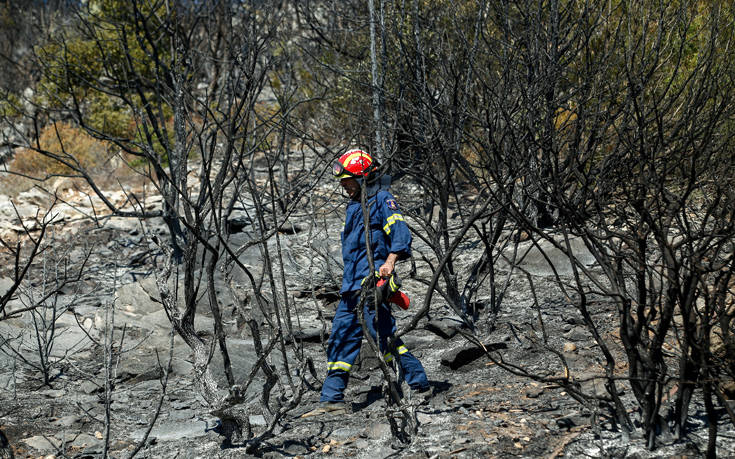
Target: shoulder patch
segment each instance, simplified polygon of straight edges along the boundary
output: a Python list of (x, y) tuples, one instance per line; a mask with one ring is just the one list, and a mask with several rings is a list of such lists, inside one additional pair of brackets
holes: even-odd
[(387, 207), (392, 210), (398, 210), (398, 207), (396, 201), (393, 199), (387, 199), (386, 202)]

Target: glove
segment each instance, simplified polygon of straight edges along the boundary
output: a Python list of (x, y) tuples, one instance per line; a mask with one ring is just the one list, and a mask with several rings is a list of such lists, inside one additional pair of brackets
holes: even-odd
[(410, 304), (410, 298), (404, 293), (400, 291), (401, 283), (397, 274), (393, 274), (387, 278), (380, 277), (379, 273), (376, 271), (374, 277), (368, 276), (362, 280), (361, 284), (363, 289), (371, 289), (374, 285), (377, 289), (378, 303), (390, 303), (394, 304), (402, 309), (407, 310)]
[(381, 298), (387, 298), (387, 302), (394, 304), (404, 310), (408, 310), (410, 303), (410, 298), (404, 293), (400, 291), (401, 284), (397, 274), (393, 273), (389, 278), (380, 278), (377, 283), (377, 288), (382, 291)]

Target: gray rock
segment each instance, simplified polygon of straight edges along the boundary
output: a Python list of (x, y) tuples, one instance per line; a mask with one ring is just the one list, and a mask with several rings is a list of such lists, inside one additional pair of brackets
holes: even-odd
[[(582, 380), (581, 385), (582, 392), (597, 397), (609, 397), (610, 395), (607, 390), (606, 385), (606, 378), (601, 373), (581, 373), (575, 376), (577, 379)], [(615, 385), (618, 391), (618, 395), (622, 395), (624, 392), (622, 388), (622, 384), (619, 383)]]
[(450, 318), (439, 318), (427, 322), (424, 328), (442, 338), (446, 339), (450, 339), (458, 333), (458, 328), (463, 327), (463, 323), (459, 320)]
[(564, 323), (570, 325), (582, 325), (584, 324), (583, 320), (578, 318), (573, 315), (566, 315), (564, 318)]
[(10, 278), (0, 277), (0, 296), (2, 296), (12, 287), (14, 283)]
[(155, 352), (144, 348), (139, 352), (121, 361), (118, 370), (117, 376), (119, 380), (128, 380), (132, 384), (136, 384), (140, 382), (160, 379), (163, 375), (163, 370), (158, 364)]
[(92, 435), (84, 433), (67, 432), (63, 435), (63, 439), (49, 436), (50, 435), (40, 435), (20, 440), (30, 448), (45, 453), (55, 453), (62, 444), (78, 448), (83, 448), (94, 445), (98, 445), (102, 442)]
[[(24, 307), (23, 303), (17, 298), (18, 294), (18, 290), (16, 290), (10, 301), (6, 304), (5, 311), (7, 313), (20, 309)], [(4, 296), (10, 289), (13, 286), (14, 282), (9, 278), (0, 277), (0, 296)], [(17, 319), (6, 319), (2, 321), (4, 325), (13, 323)], [(15, 325), (22, 327), (23, 320), (19, 319)], [(27, 313), (25, 316), (28, 317)], [(1, 223), (0, 228), (2, 228)], [(0, 333), (2, 333), (1, 329)]]
[[(462, 347), (453, 349), (446, 352), (441, 356), (441, 364), (455, 370), (469, 364), (486, 355), (485, 349), (475, 345), (468, 345)], [(489, 351), (508, 348), (507, 347), (506, 343), (486, 343), (485, 348)]]
[(574, 413), (569, 415), (558, 418), (555, 421), (559, 428), (567, 429), (571, 429), (572, 427), (585, 425), (589, 423), (589, 420), (587, 416), (580, 415), (579, 413)]
[(102, 381), (93, 381), (87, 380), (83, 382), (77, 387), (82, 393), (90, 395), (104, 390), (104, 386)]
[(196, 415), (195, 411), (186, 409), (182, 410), (177, 410), (173, 411), (168, 414), (168, 421), (183, 421), (191, 419)]
[(82, 419), (78, 416), (72, 415), (68, 415), (70, 416), (65, 416), (60, 418), (53, 422), (54, 425), (65, 428), (68, 428), (80, 423)]
[(591, 335), (584, 327), (580, 326), (576, 326), (566, 333), (563, 336), (571, 341), (583, 341), (591, 339)]
[[(53, 340), (53, 347), (52, 356), (60, 358), (82, 352), (91, 348), (94, 344), (87, 335), (78, 325), (72, 312), (65, 312), (58, 317), (55, 323), (55, 330)], [(63, 305), (59, 307), (62, 311)], [(31, 331), (29, 327), (26, 331)]]
[(190, 401), (186, 400), (175, 400), (171, 402), (171, 407), (174, 409), (179, 410), (183, 410), (191, 408), (192, 404)]
[(604, 382), (603, 378), (596, 378), (591, 380), (583, 382), (581, 385), (581, 388), (584, 393), (589, 394), (596, 397), (604, 397), (608, 395)]
[(429, 424), (433, 422), (434, 418), (434, 416), (425, 413), (419, 412), (417, 414), (417, 419), (420, 425), (421, 424)]
[(52, 411), (50, 404), (41, 404), (43, 405), (33, 407), (29, 413), (30, 418), (34, 419), (38, 419), (44, 417), (51, 417)]
[[(248, 377), (253, 365), (258, 359), (252, 339), (234, 339), (228, 339), (227, 345), (234, 377), (236, 381), (245, 381)], [(218, 382), (224, 386), (226, 385), (226, 380), (221, 352), (217, 350), (213, 355), (210, 367), (213, 375)], [(263, 374), (260, 370), (256, 375), (256, 381), (250, 385), (248, 391), (245, 395), (246, 398), (253, 397), (260, 393), (262, 383), (257, 382), (263, 380)], [(282, 356), (280, 352), (273, 351), (270, 355), (269, 362), (277, 369), (282, 368)]]
[(34, 450), (41, 452), (56, 452), (57, 448), (56, 443), (61, 444), (61, 442), (54, 439), (52, 441), (52, 437), (47, 438), (41, 435), (31, 437), (20, 440), (24, 443), (29, 447)]
[(251, 415), (253, 416), (249, 416), (249, 421), (252, 426), (266, 426), (267, 424), (265, 419), (263, 415)]
[(534, 386), (527, 388), (525, 392), (526, 397), (531, 398), (537, 398), (542, 394), (544, 393), (544, 389), (543, 386)]
[[(208, 435), (208, 429), (212, 429), (217, 423), (214, 419), (207, 420), (196, 419), (183, 422), (173, 421), (162, 421), (155, 425), (150, 435), (160, 441), (166, 441), (186, 439), (192, 439)], [(132, 433), (131, 437), (137, 441), (143, 438), (146, 429), (142, 428)]]
[(366, 433), (367, 437), (374, 440), (388, 438), (391, 434), (391, 429), (389, 424), (385, 423), (376, 423), (371, 425), (366, 429)]
[[(547, 260), (547, 256), (559, 275), (568, 275), (572, 273), (572, 266), (570, 262), (570, 257), (566, 255), (547, 240), (539, 240), (538, 247), (532, 246), (530, 242), (522, 243), (523, 250), (518, 252), (523, 254), (527, 250), (529, 251), (518, 265), (533, 275), (538, 276), (549, 276), (554, 275), (554, 271)], [(570, 238), (571, 256), (579, 263), (586, 266), (595, 263), (594, 257), (588, 250), (580, 238)], [(510, 269), (511, 264), (501, 258), (501, 262), (499, 268), (505, 270)], [(513, 247), (506, 249), (505, 255), (509, 261), (513, 258)]]
[(113, 400), (117, 406), (123, 405), (127, 405), (130, 401), (130, 395), (126, 392), (118, 391), (114, 393), (113, 394)]
[(71, 440), (70, 445), (77, 448), (95, 447), (102, 442), (94, 436), (87, 434), (82, 433), (73, 437)]
[(87, 447), (82, 450), (81, 454), (76, 455), (75, 457), (79, 457), (83, 458), (90, 457), (101, 457), (102, 455), (103, 449), (102, 445), (92, 445)]
[(29, 190), (22, 192), (17, 195), (17, 199), (19, 202), (38, 206), (44, 206), (51, 203), (54, 197), (43, 191), (38, 188), (34, 187)]
[(358, 428), (348, 426), (346, 427), (342, 427), (335, 430), (331, 433), (330, 438), (340, 441), (344, 441), (344, 440), (356, 437), (359, 435), (360, 431)]
[(296, 442), (286, 442), (285, 446), (284, 451), (286, 457), (290, 457), (301, 456), (310, 453), (308, 449), (304, 444)]
[(156, 283), (155, 277), (149, 277), (137, 282), (125, 285), (119, 288), (116, 292), (117, 304), (118, 311), (137, 317), (160, 311), (163, 308), (161, 304), (151, 299), (151, 297), (157, 299), (160, 297)]
[(186, 376), (191, 375), (193, 370), (193, 366), (192, 362), (188, 358), (188, 349), (183, 346), (179, 346), (175, 352), (179, 349), (183, 350), (182, 355), (175, 356), (172, 362), (172, 375), (182, 376)]
[(49, 398), (58, 398), (63, 397), (66, 393), (66, 391), (62, 389), (46, 389), (48, 390), (39, 391), (39, 394)]
[(140, 231), (141, 225), (138, 219), (133, 218), (119, 217), (111, 217), (105, 221), (104, 228), (108, 230), (114, 230), (114, 231), (129, 235), (135, 235)]
[[(116, 299), (116, 305), (115, 326), (120, 328), (124, 325), (135, 327), (150, 331), (166, 333), (171, 329), (171, 324), (162, 305), (158, 302), (159, 294), (154, 276), (121, 286), (115, 293)], [(208, 331), (213, 329), (213, 319), (198, 313), (195, 318), (195, 329)], [(95, 327), (101, 331), (106, 327), (106, 310), (102, 308), (95, 312)], [(179, 299), (179, 306), (183, 308), (183, 294)]]
[(135, 383), (129, 382), (132, 387), (133, 385), (136, 392), (145, 395), (145, 396), (149, 402), (160, 394), (161, 390), (161, 384), (159, 380), (150, 379)]

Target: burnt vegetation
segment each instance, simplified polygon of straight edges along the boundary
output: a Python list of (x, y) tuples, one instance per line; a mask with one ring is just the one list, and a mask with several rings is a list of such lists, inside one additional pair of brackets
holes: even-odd
[[(258, 455), (299, 416), (304, 400), (317, 389), (324, 370), (306, 347), (328, 339), (328, 320), (319, 314), (320, 330), (303, 326), (305, 301), (328, 306), (340, 277), (339, 229), (326, 223), (340, 212), (329, 173), (332, 162), (349, 145), (366, 145), (392, 180), (417, 244), (413, 260), (400, 266), (417, 293), (398, 335), (436, 326), (440, 311), (452, 311), (453, 326), (440, 330), (444, 337), (461, 336), (468, 342), (462, 358), (482, 361), (549, 388), (560, 388), (584, 410), (593, 429), (607, 429), (656, 449), (662, 436), (687, 441), (693, 415), (707, 418), (706, 456), (718, 455), (718, 434), (735, 426), (735, 123), (734, 12), (731, 2), (685, 0), (653, 2), (377, 0), (363, 1), (244, 1), (92, 0), (85, 2), (0, 2), (1, 58), (0, 118), (3, 180), (30, 180), (55, 199), (45, 215), (13, 213), (14, 232), (1, 234), (6, 284), (0, 292), (0, 322), (29, 317), (36, 356), (28, 358), (26, 337), (2, 333), (0, 351), (35, 373), (38, 385), (49, 389), (71, 355), (52, 353), (57, 317), (74, 313), (74, 298), (90, 294), (76, 288), (92, 266), (92, 247), (69, 265), (71, 246), (47, 243), (60, 199), (49, 184), (60, 177), (72, 180), (102, 213), (86, 216), (98, 226), (113, 216), (141, 221), (141, 259), (158, 290), (148, 292), (190, 351), (191, 376), (204, 412), (219, 418), (223, 444)], [(103, 350), (104, 456), (108, 456), (116, 365), (135, 345), (114, 323), (115, 299), (103, 300), (102, 335), (88, 336)], [(385, 380), (386, 415), (399, 447), (408, 448), (421, 432), (413, 402), (403, 399), (392, 369), (379, 359), (376, 346), (363, 346), (363, 353), (374, 353)], [(593, 373), (572, 364), (564, 341), (548, 333), (549, 310), (576, 319), (596, 362)], [(534, 319), (509, 325), (535, 358), (525, 361), (497, 340), (502, 315), (511, 311), (520, 296)], [(231, 354), (244, 336), (252, 341), (255, 359), (242, 371)], [(162, 402), (170, 381), (171, 359), (159, 356)], [(73, 144), (83, 136), (99, 145), (92, 156)], [(150, 232), (146, 222), (161, 220), (166, 231)], [(308, 242), (295, 251), (288, 237), (300, 236)], [(251, 426), (253, 415), (262, 415), (264, 422)], [(146, 443), (150, 427), (131, 455)], [(538, 355), (553, 363), (539, 367)], [(154, 426), (161, 404), (149, 420)]]

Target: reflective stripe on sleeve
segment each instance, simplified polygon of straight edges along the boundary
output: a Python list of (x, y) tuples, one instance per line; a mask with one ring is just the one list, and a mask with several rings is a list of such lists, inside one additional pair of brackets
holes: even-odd
[(390, 227), (398, 221), (405, 221), (403, 215), (399, 213), (395, 213), (390, 216), (386, 218), (386, 224), (383, 228), (386, 234), (390, 234)]
[(342, 370), (348, 372), (351, 370), (352, 365), (345, 362), (339, 361), (335, 362), (328, 362), (328, 371), (335, 370)]

